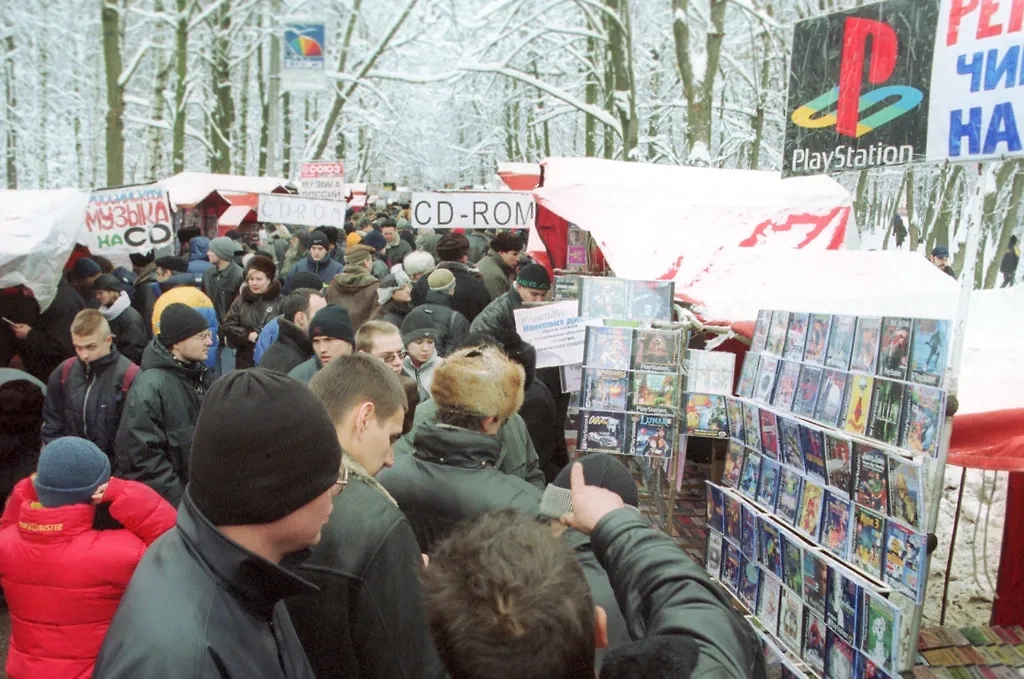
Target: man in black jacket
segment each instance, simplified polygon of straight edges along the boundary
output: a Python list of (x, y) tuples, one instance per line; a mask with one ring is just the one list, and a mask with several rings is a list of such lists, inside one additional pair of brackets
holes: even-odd
[(506, 421), (516, 413), (523, 400), (524, 371), (493, 346), (459, 351), (448, 357), (435, 373), (431, 390), (436, 411), (436, 424), (422, 424), (416, 430), (413, 455), (400, 457), (393, 467), (380, 472), (378, 480), (395, 499), (409, 521), (423, 552), (427, 552), (458, 524), (491, 510), (509, 507), (536, 514), (542, 491), (521, 478), (499, 471), (505, 454), (504, 447), (496, 435)]
[[(594, 676), (595, 647), (607, 646), (605, 611), (594, 607), (585, 577), (571, 551), (545, 527), (512, 512), (495, 512), (452, 533), (433, 553), (430, 566), (423, 578), (430, 627), (439, 652), (450, 673), (465, 679), (588, 679)], [(764, 657), (750, 627), (732, 608), (728, 595), (666, 535), (649, 525), (635, 509), (626, 507), (620, 497), (611, 491), (586, 484), (582, 466), (576, 463), (571, 470), (571, 512), (563, 519), (575, 529), (590, 535), (593, 552), (607, 573), (633, 639), (658, 640), (684, 649), (685, 667), (675, 667), (677, 677), (764, 677)], [(642, 643), (617, 649), (616, 657), (632, 655), (633, 667), (643, 662), (651, 644)], [(611, 676), (606, 665), (600, 676)]]
[(99, 311), (108, 322), (118, 350), (130, 360), (137, 364), (141, 362), (142, 354), (150, 338), (143, 319), (139, 312), (131, 306), (131, 300), (116, 277), (111, 274), (102, 274), (96, 280), (93, 286), (96, 298), (100, 305)]
[(471, 332), (495, 332), (499, 330), (515, 331), (515, 322), (514, 311), (523, 307), (524, 303), (537, 303), (545, 300), (551, 285), (551, 279), (546, 268), (535, 262), (521, 268), (511, 288), (488, 305), (471, 323)]
[(130, 385), (130, 378), (126, 377), (132, 367), (132, 361), (118, 352), (114, 345), (110, 326), (98, 310), (85, 309), (75, 317), (70, 333), (77, 356), (57, 366), (49, 377), (43, 411), (42, 445), (61, 437), (74, 436), (89, 440), (113, 460), (114, 442), (124, 407), (126, 387)]
[[(436, 268), (449, 270), (455, 277), (456, 284), (452, 300), (451, 307), (465, 316), (470, 323), (491, 302), (491, 297), (475, 269), (468, 264), (469, 241), (465, 235), (453, 232), (443, 236), (437, 246), (440, 262)], [(412, 293), (412, 304), (417, 305), (424, 304), (430, 288), (424, 274), (414, 285)]]
[(208, 321), (197, 311), (182, 303), (173, 303), (163, 309), (159, 335), (150, 342), (144, 353), (140, 373), (133, 383), (114, 443), (114, 476), (143, 482), (158, 492), (173, 505), (179, 505), (189, 477), (189, 457), (196, 420), (204, 397), (214, 378), (204, 364), (212, 342)]
[(87, 307), (82, 298), (65, 278), (61, 277), (58, 282), (55, 298), (47, 309), (43, 311), (36, 322), (29, 324), (18, 318), (9, 320), (16, 321), (9, 326), (16, 338), (22, 342), (18, 352), (22, 357), (25, 370), (40, 380), (45, 380), (61, 361), (76, 354), (71, 343), (70, 327), (77, 313)]
[(423, 566), (415, 534), (393, 498), (374, 478), (379, 471), (393, 464), (392, 442), (401, 434), (406, 407), (406, 394), (395, 372), (375, 357), (362, 353), (337, 358), (311, 380), (310, 389), (321, 399), (334, 423), (348, 477), (346, 491), (335, 498), (332, 518), (324, 528), (322, 540), (298, 573), (321, 588), (321, 593), (288, 600), (288, 609), (318, 679), (418, 679), (445, 676), (429, 635), (418, 579)]
[(104, 639), (92, 676), (107, 679), (206, 677), (221, 679), (313, 679), (314, 675), (285, 607), (284, 598), (318, 592), (316, 587), (280, 564), (289, 556), (317, 544), (332, 510), (332, 498), (344, 488), (345, 480), (340, 473), (341, 452), (330, 417), (309, 389), (278, 373), (254, 368), (233, 373), (216, 382), (197, 422), (191, 457), (191, 477), (177, 516), (177, 525), (150, 547), (136, 569)]
[(436, 331), (435, 343), (438, 356), (445, 357), (458, 345), (469, 332), (469, 323), (466, 317), (454, 309), (454, 296), (458, 289), (457, 280), (451, 271), (438, 268), (427, 277), (429, 289), (425, 302), (409, 312), (405, 319), (416, 319), (408, 322), (414, 327), (430, 324)]
[(282, 305), (282, 315), (277, 318), (278, 326), (278, 337), (268, 348), (261, 358), (258, 366), (286, 374), (302, 363), (312, 358), (315, 353), (308, 332), (312, 318), (318, 311), (326, 306), (326, 301), (322, 295), (308, 288), (303, 288), (290, 293)]

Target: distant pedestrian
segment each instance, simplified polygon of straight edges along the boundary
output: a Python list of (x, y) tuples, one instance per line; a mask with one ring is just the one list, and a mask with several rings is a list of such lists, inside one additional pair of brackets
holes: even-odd
[(933, 248), (929, 260), (944, 273), (950, 276), (956, 280), (958, 277), (957, 273), (948, 265), (949, 257), (949, 251), (947, 246), (940, 245)]
[(1003, 276), (1003, 281), (1001, 287), (1010, 287), (1014, 285), (1016, 272), (1020, 258), (1020, 249), (1018, 243), (1018, 239), (1015, 235), (1010, 237), (1006, 252), (1004, 254), (1000, 266), (1000, 270)]

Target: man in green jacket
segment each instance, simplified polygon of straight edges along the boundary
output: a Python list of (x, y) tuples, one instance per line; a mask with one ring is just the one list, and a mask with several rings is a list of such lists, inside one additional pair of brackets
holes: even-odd
[(487, 254), (476, 264), (484, 284), (491, 296), (492, 301), (496, 299), (509, 290), (515, 278), (520, 250), (519, 240), (511, 233), (507, 232), (495, 236), (491, 241), (490, 248)]

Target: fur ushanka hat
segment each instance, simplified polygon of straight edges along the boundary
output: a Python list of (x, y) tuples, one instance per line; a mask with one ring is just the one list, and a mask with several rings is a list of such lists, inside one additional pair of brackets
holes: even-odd
[(520, 410), (524, 397), (525, 374), (522, 367), (508, 358), (498, 349), (494, 347), (464, 349), (452, 354), (436, 369), (431, 389), (432, 396), (438, 407), (484, 417), (496, 416), (504, 422)]

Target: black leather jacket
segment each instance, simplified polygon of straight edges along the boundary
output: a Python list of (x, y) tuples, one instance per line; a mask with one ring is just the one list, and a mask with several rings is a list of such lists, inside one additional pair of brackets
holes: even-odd
[(177, 514), (177, 525), (149, 547), (135, 571), (103, 642), (93, 673), (94, 679), (207, 679), (311, 679), (315, 678), (284, 605), (283, 598), (318, 591), (314, 585), (245, 549), (219, 532), (199, 511), (186, 493)]
[(515, 331), (515, 323), (514, 310), (518, 309), (523, 307), (523, 300), (514, 286), (494, 300), (471, 322), (470, 333), (483, 332), (492, 332), (501, 329), (508, 331)]

